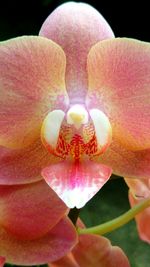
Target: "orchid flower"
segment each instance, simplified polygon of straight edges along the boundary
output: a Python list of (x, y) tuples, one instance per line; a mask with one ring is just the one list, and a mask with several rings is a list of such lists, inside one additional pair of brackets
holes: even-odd
[[(82, 234), (79, 236), (79, 240), (77, 244), (70, 253), (69, 253), (62, 258), (55, 262), (49, 264), (49, 267), (99, 267), (97, 266), (104, 267), (115, 267), (113, 266), (120, 267), (118, 266), (125, 267), (130, 267), (129, 261), (124, 253), (120, 248), (116, 246), (112, 246), (110, 242), (107, 238), (100, 236), (92, 234)], [(78, 220), (77, 224), (82, 228), (86, 228), (85, 227), (81, 220)]]
[[(74, 258), (78, 265), (87, 264), (88, 254), (92, 256), (101, 248), (101, 254), (96, 257), (97, 265), (100, 259), (104, 266), (110, 266), (111, 257), (119, 261), (115, 264), (128, 266), (128, 262), (122, 251), (117, 248), (112, 248), (107, 239), (93, 235), (80, 235), (77, 245), (77, 232), (67, 216), (68, 208), (81, 208), (92, 198), (109, 179), (112, 172), (120, 176), (141, 179), (149, 179), (150, 175), (150, 86), (150, 45), (141, 41), (124, 38), (115, 38), (110, 27), (102, 16), (93, 8), (89, 4), (69, 2), (57, 8), (46, 20), (42, 26), (39, 36), (27, 36), (15, 38), (0, 43), (0, 187), (0, 265), (4, 263), (3, 257), (10, 263), (25, 265), (42, 264), (48, 262), (55, 262), (64, 257)], [(102, 261), (103, 255), (109, 255)], [(94, 242), (97, 246), (90, 247)], [(91, 248), (88, 253), (87, 245)]]
[[(54, 41), (62, 47), (66, 57), (66, 72), (65, 76), (66, 88), (69, 98), (69, 109), (64, 113), (59, 132), (57, 141), (55, 141), (56, 147), (52, 147), (53, 140), (48, 139), (48, 130), (52, 125), (50, 117), (52, 113), (49, 114), (45, 120), (42, 133), (45, 145), (52, 152), (64, 157), (65, 161), (54, 166), (49, 166), (41, 172), (46, 181), (65, 202), (70, 207), (82, 207), (100, 188), (108, 179), (112, 170), (116, 175), (142, 178), (148, 178), (150, 173), (150, 106), (149, 90), (150, 80), (150, 44), (135, 40), (123, 38), (115, 38), (106, 24), (101, 22), (101, 31), (97, 20), (101, 18), (92, 8), (85, 4), (67, 3), (57, 8), (47, 19), (44, 23), (40, 31), (40, 35), (48, 38)], [(72, 160), (67, 162), (69, 156)]]
[(87, 203), (108, 180), (112, 172), (118, 175), (132, 177), (143, 177), (147, 178), (150, 172), (150, 166), (146, 166), (149, 159), (150, 133), (149, 129), (150, 123), (150, 102), (148, 97), (149, 93), (150, 73), (150, 45), (140, 41), (122, 38), (115, 38), (111, 29), (102, 16), (93, 8), (87, 4), (70, 2), (60, 6), (47, 18), (40, 31), (40, 36), (20, 37), (0, 43), (0, 111), (1, 115), (0, 124), (1, 163), (0, 184), (14, 184), (29, 183), (44, 179), (70, 209), (74, 207), (81, 208)]
[[(130, 189), (129, 192), (129, 199), (131, 207), (132, 207), (141, 202), (145, 199), (150, 198), (150, 179), (141, 179), (143, 180), (135, 179), (125, 178), (125, 180)], [(139, 237), (144, 241), (150, 244), (150, 226), (149, 228), (150, 222), (150, 207), (149, 207), (143, 211), (135, 216), (135, 221), (136, 219), (138, 234), (139, 232)]]
[(99, 267), (97, 266), (106, 267), (113, 267), (115, 266), (120, 267), (118, 266), (125, 267), (130, 267), (129, 261), (123, 252), (119, 247), (111, 245), (109, 240), (104, 237), (95, 235), (80, 235), (79, 237), (79, 241), (78, 243), (72, 251), (72, 252), (56, 262), (50, 264), (50, 267)]

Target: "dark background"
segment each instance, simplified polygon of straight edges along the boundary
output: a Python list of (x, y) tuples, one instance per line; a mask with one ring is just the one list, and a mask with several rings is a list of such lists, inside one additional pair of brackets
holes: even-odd
[[(3, 39), (26, 34), (37, 34), (40, 28), (42, 23), (52, 10), (54, 10), (57, 6), (66, 1), (60, 0), (6, 0), (4, 1), (0, 0), (0, 39)], [(148, 1), (122, 1), (94, 0), (86, 1), (82, 1), (90, 4), (100, 11), (102, 14), (110, 24), (116, 35), (121, 37), (125, 36), (140, 39), (146, 41), (150, 41), (150, 32), (149, 30), (150, 22)]]
[[(66, 1), (54, 0), (26, 0), (21, 1), (15, 0), (5, 0), (5, 2), (0, 0), (0, 41), (23, 35), (38, 35), (38, 33), (42, 24), (46, 18), (57, 6)], [(150, 31), (149, 29), (150, 23), (148, 1), (146, 2), (121, 1), (119, 2), (102, 0), (100, 1), (86, 1), (82, 1), (90, 4), (100, 11), (111, 26), (117, 38), (118, 37), (127, 37), (134, 38), (149, 42), (150, 40)], [(81, 218), (83, 219), (87, 226), (92, 226), (106, 221), (118, 216), (129, 209), (128, 198), (128, 189), (121, 178), (109, 181), (103, 188), (86, 206), (81, 212)], [(130, 260), (132, 267), (150, 267), (150, 246), (139, 240), (134, 220), (118, 230), (106, 236), (110, 239), (113, 245), (117, 245), (123, 248)]]

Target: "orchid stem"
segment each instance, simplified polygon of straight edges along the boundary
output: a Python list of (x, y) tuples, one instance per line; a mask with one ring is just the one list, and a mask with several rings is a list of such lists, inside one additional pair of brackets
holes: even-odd
[(146, 208), (150, 206), (150, 199), (147, 199), (143, 201), (136, 205), (128, 211), (126, 212), (122, 215), (105, 223), (101, 224), (97, 226), (92, 227), (84, 229), (79, 228), (77, 229), (79, 234), (94, 234), (103, 235), (107, 233), (111, 232), (119, 228), (130, 221), (131, 220), (139, 213), (143, 211)]
[(74, 225), (76, 225), (77, 220), (80, 212), (80, 209), (74, 208), (72, 209), (70, 209), (68, 216)]

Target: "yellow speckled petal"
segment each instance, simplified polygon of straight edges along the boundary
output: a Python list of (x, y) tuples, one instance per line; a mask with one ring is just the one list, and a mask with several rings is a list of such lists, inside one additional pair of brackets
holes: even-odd
[(51, 110), (58, 107), (65, 110), (68, 100), (65, 88), (65, 68), (66, 62), (65, 55), (60, 46), (48, 39), (41, 37), (31, 37), (21, 37), (0, 43), (0, 145), (13, 148), (17, 148), (26, 147), (34, 141), (40, 133), (41, 123), (46, 114)]
[(150, 44), (132, 39), (118, 38), (115, 39), (105, 40), (98, 43), (92, 47), (89, 53), (88, 60), (89, 86), (86, 103), (89, 108), (100, 108), (108, 117), (112, 126), (113, 136), (127, 149), (135, 151), (150, 148)]

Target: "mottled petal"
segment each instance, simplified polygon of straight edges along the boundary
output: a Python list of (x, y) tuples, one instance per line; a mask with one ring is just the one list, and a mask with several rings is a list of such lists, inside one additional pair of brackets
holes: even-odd
[(111, 174), (111, 168), (91, 161), (75, 162), (75, 163), (67, 161), (56, 164), (52, 165), (42, 170), (42, 175), (48, 184), (58, 195), (65, 203), (70, 209), (75, 207), (80, 208), (84, 206), (101, 188), (105, 184), (109, 178)]
[(150, 176), (150, 149), (148, 149), (140, 151), (132, 151), (123, 147), (124, 146), (117, 141), (119, 140), (113, 140), (112, 144), (110, 146), (105, 153), (100, 155), (94, 158), (95, 162), (99, 162), (111, 167), (113, 169), (113, 173), (117, 175), (125, 177), (138, 178), (149, 178)]
[(117, 38), (115, 39), (102, 41), (93, 46), (89, 53), (88, 58), (89, 89), (86, 102), (89, 108), (100, 108), (108, 117), (112, 125), (113, 135), (124, 147), (133, 151), (146, 149), (150, 147), (150, 71), (150, 43), (141, 42), (136, 40), (122, 38)]
[(1, 147), (0, 148), (0, 184), (8, 185), (17, 184), (21, 184), (30, 183), (42, 179), (41, 174), (41, 169), (51, 164), (55, 163), (59, 161), (59, 160), (58, 156), (57, 158), (51, 155), (47, 151), (43, 146), (41, 142), (40, 138), (34, 142), (29, 146), (27, 148), (19, 149), (12, 149)]
[(4, 146), (16, 148), (25, 147), (32, 143), (40, 134), (40, 129), (42, 121), (46, 114), (55, 107), (59, 106), (63, 109), (67, 104), (64, 78), (65, 76), (65, 66), (66, 62), (64, 53), (60, 46), (45, 38), (41, 37), (35, 37), (21, 37), (0, 43), (0, 144)]
[(86, 93), (88, 87), (87, 74), (86, 63), (87, 59), (87, 55), (92, 45), (101, 40), (114, 37), (113, 33), (110, 27), (102, 16), (94, 8), (89, 5), (85, 3), (80, 3), (70, 2), (62, 5), (57, 8), (46, 20), (42, 26), (40, 31), (40, 35), (47, 37), (52, 40), (59, 44), (63, 49), (66, 55), (67, 60), (66, 73), (66, 83), (67, 91), (69, 95), (71, 103), (76, 104), (83, 103)]
[[(80, 235), (79, 240), (79, 242), (73, 250), (72, 252), (72, 265), (65, 265), (68, 267), (121, 267), (130, 267), (129, 261), (124, 253), (119, 247), (113, 246), (111, 244), (109, 240), (103, 237), (95, 235)], [(65, 267), (64, 262), (71, 258), (70, 256), (67, 256), (51, 265), (49, 266), (54, 267)]]
[(0, 267), (3, 267), (5, 262), (5, 258), (0, 256)]
[(6, 186), (0, 186), (0, 226), (5, 228), (8, 232), (12, 234), (19, 239), (30, 240), (39, 238), (48, 232), (62, 217), (67, 212), (67, 208), (61, 200), (57, 196), (49, 187), (44, 181), (38, 182), (26, 185)]
[[(150, 244), (150, 208), (146, 208), (144, 211), (135, 216), (136, 223), (139, 236), (142, 240)], [(137, 204), (143, 199), (139, 198), (135, 198), (130, 192), (129, 195), (129, 199), (131, 207), (132, 207)]]
[(48, 262), (55, 261), (62, 257), (70, 251), (77, 242), (77, 235), (76, 231), (74, 227), (68, 218), (64, 218), (52, 229), (48, 233), (42, 237), (38, 239), (34, 240), (20, 240), (16, 238), (12, 235), (7, 232), (4, 228), (0, 228), (0, 254), (5, 256), (8, 262), (12, 264), (23, 265), (35, 265), (44, 264)]

